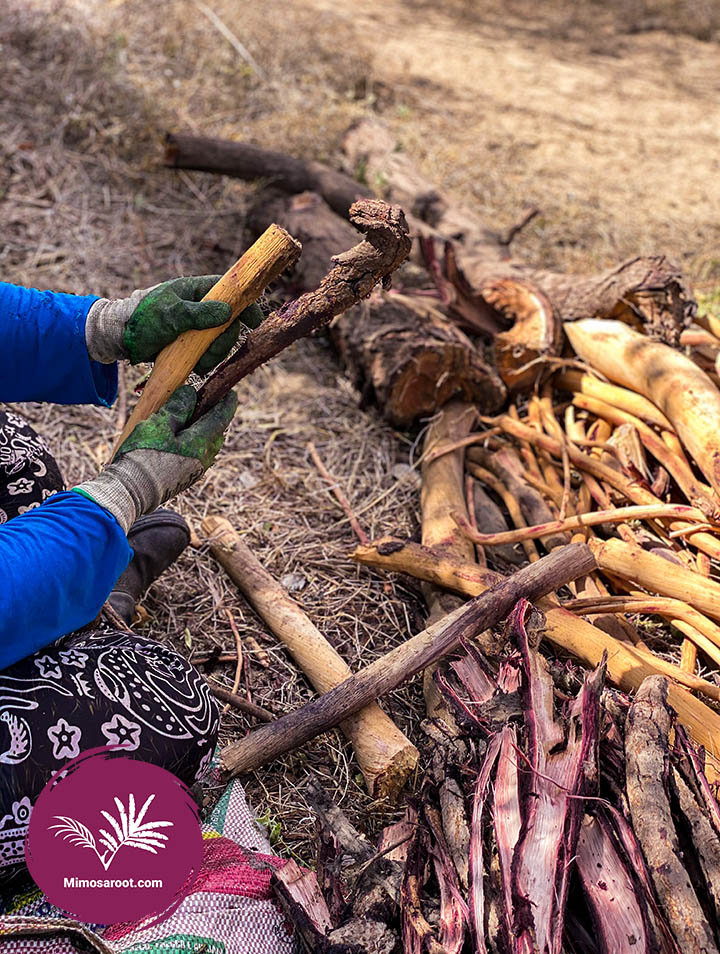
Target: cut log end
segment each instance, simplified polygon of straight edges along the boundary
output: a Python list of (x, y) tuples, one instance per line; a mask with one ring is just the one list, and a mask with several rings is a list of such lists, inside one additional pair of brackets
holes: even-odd
[(405, 296), (378, 296), (340, 317), (332, 327), (333, 338), (356, 386), (368, 397), (373, 396), (386, 419), (396, 426), (408, 426), (421, 417), (434, 413), (453, 397), (459, 397), (478, 406), (483, 413), (492, 413), (501, 407), (506, 395), (505, 387), (495, 371), (484, 363), (465, 335), (433, 309), (409, 304)]

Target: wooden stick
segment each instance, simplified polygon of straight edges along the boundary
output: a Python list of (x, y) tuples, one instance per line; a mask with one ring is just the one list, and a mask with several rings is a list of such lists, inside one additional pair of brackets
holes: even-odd
[(491, 545), (515, 543), (528, 539), (536, 539), (552, 533), (611, 523), (658, 518), (692, 520), (707, 526), (705, 516), (699, 509), (685, 505), (663, 504), (656, 504), (647, 506), (630, 506), (578, 514), (564, 519), (501, 533), (486, 534), (478, 532), (468, 525), (461, 514), (452, 514), (458, 525), (468, 538), (482, 545)]
[(203, 300), (223, 301), (231, 305), (232, 313), (228, 322), (216, 328), (187, 331), (162, 350), (155, 360), (152, 372), (135, 407), (116, 444), (115, 449), (126, 439), (138, 423), (146, 419), (163, 405), (176, 388), (183, 384), (192, 370), (209, 346), (243, 310), (258, 299), (266, 287), (300, 256), (301, 245), (283, 229), (273, 223), (207, 293)]
[(596, 564), (586, 544), (566, 547), (521, 570), (371, 664), (323, 696), (268, 726), (261, 728), (223, 750), (222, 759), (225, 769), (232, 774), (251, 771), (286, 752), (296, 748), (357, 712), (373, 700), (386, 694), (456, 648), (462, 639), (470, 639), (504, 619), (520, 598), (533, 600), (594, 569)]
[[(222, 517), (210, 515), (203, 520), (202, 529), (210, 538), (211, 552), (272, 631), (288, 649), (318, 692), (325, 692), (352, 676), (349, 667), (297, 604), (262, 566), (228, 521)], [(377, 704), (373, 703), (343, 722), (341, 727), (353, 745), (370, 794), (375, 797), (394, 797), (417, 766), (419, 752)]]
[[(597, 667), (606, 652), (609, 678), (624, 691), (636, 690), (648, 674), (661, 673), (684, 683), (691, 679), (695, 680), (693, 688), (713, 687), (660, 658), (614, 638), (585, 620), (564, 609), (549, 596), (537, 601), (546, 616), (545, 635), (550, 642), (575, 656), (589, 668)], [(352, 558), (363, 564), (394, 572), (400, 572), (468, 596), (478, 596), (502, 578), (489, 569), (453, 560), (445, 555), (411, 542), (387, 538), (373, 543), (369, 548), (357, 547)], [(669, 699), (680, 720), (697, 743), (704, 746), (709, 756), (709, 770), (714, 778), (720, 778), (720, 716), (677, 684), (670, 684)]]
[(229, 705), (262, 722), (268, 723), (273, 721), (275, 717), (273, 713), (253, 703), (222, 687), (208, 683), (211, 693), (221, 701)]

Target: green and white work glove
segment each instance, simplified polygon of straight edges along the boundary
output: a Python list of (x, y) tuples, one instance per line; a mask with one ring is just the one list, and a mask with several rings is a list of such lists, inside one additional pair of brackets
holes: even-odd
[[(180, 277), (146, 289), (134, 291), (127, 299), (98, 299), (88, 311), (85, 330), (86, 346), (91, 359), (107, 364), (126, 358), (133, 364), (154, 361), (160, 351), (185, 331), (217, 327), (231, 319), (231, 308), (226, 302), (200, 300), (209, 292), (220, 276)], [(210, 345), (194, 369), (200, 375), (207, 374), (228, 355), (238, 340), (262, 322), (263, 315), (258, 305), (251, 305)]]
[(197, 401), (197, 392), (187, 384), (176, 390), (161, 409), (139, 424), (119, 448), (111, 464), (95, 478), (72, 489), (91, 499), (113, 514), (126, 532), (138, 517), (152, 511), (197, 481), (212, 464), (223, 442), (224, 434), (237, 408), (237, 397), (233, 391), (190, 426), (188, 422), (194, 411)]

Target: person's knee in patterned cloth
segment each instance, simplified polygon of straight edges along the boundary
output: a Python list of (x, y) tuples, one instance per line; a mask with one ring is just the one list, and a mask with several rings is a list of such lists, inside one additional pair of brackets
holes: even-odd
[[(162, 409), (135, 429), (100, 475), (66, 492), (60, 470), (45, 442), (18, 413), (0, 408), (0, 816), (0, 882), (24, 870), (24, 841), (33, 804), (49, 777), (80, 752), (103, 745), (121, 745), (132, 755), (165, 767), (190, 785), (210, 761), (217, 734), (218, 709), (201, 677), (181, 655), (151, 640), (96, 621), (106, 599), (129, 625), (137, 598), (187, 545), (190, 533), (182, 517), (159, 506), (193, 483), (212, 465), (237, 405), (234, 393), (190, 426), (196, 400), (192, 387), (177, 390)], [(178, 279), (115, 301), (37, 291), (0, 283), (0, 400), (111, 405), (117, 393), (117, 360), (150, 361), (184, 330), (222, 325), (230, 318), (227, 304), (200, 301), (216, 280), (211, 276)], [(243, 331), (258, 324), (262, 313), (253, 306), (216, 339), (195, 370), (205, 374), (229, 352)]]

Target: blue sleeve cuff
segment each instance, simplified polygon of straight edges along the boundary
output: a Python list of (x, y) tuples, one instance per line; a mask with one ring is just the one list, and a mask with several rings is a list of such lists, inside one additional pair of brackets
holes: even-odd
[(0, 526), (0, 577), (4, 581), (0, 591), (0, 670), (88, 623), (96, 617), (114, 584), (129, 562), (132, 552), (123, 529), (111, 514), (85, 496), (70, 491), (53, 495), (41, 505)]
[(27, 401), (44, 401), (62, 404), (92, 404), (109, 407), (116, 398), (118, 379), (116, 364), (104, 365), (90, 359), (85, 340), (85, 325), (88, 311), (98, 296), (79, 296), (31, 289), (0, 282), (0, 400), (8, 402)]

